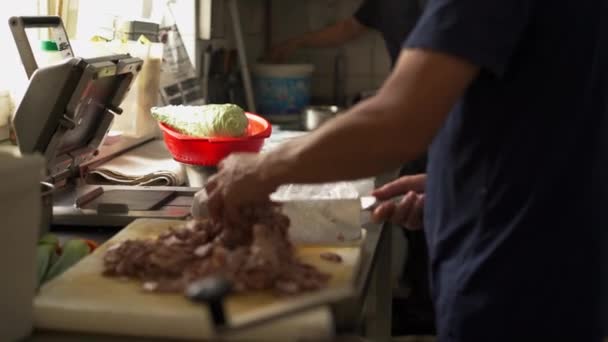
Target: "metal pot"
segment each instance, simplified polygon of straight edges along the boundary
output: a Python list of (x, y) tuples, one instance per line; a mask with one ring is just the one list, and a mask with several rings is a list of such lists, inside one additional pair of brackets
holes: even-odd
[(316, 129), (328, 120), (334, 117), (339, 114), (342, 110), (342, 108), (335, 106), (312, 106), (306, 108), (304, 112), (304, 126), (306, 130), (311, 131)]
[(211, 176), (217, 172), (217, 168), (215, 167), (203, 166), (180, 163), (186, 174), (187, 186), (201, 188), (205, 186), (208, 180)]
[(53, 184), (46, 182), (41, 182), (41, 217), (39, 229), (39, 236), (46, 234), (49, 230), (52, 221), (53, 211), (53, 194), (55, 191), (55, 187)]

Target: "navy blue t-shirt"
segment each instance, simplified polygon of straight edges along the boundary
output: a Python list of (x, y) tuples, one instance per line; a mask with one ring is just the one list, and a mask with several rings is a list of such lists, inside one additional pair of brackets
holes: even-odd
[(364, 0), (354, 15), (355, 19), (361, 24), (378, 31), (382, 34), (392, 62), (394, 64), (398, 57), (404, 41), (415, 25), (417, 20), (422, 12), (422, 8), (427, 0)]
[(432, 290), (436, 308), (439, 341), (599, 341), (599, 231), (598, 193), (607, 174), (597, 162), (601, 147), (598, 141), (605, 129), (608, 64), (608, 17), (602, 1), (464, 0), (430, 0), (404, 47), (434, 50), (462, 58), (480, 67), (481, 71), (452, 110), (430, 148), (425, 208), (425, 228), (430, 257)]

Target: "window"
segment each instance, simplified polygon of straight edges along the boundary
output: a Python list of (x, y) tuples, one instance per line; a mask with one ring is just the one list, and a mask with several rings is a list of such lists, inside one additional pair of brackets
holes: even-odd
[[(8, 23), (9, 17), (16, 16), (37, 15), (40, 13), (46, 13), (46, 1), (36, 0), (22, 0), (18, 1), (0, 1), (0, 37), (3, 44), (2, 53), (0, 53), (0, 90), (10, 90), (16, 98), (20, 98), (19, 94), (23, 92), (27, 83), (27, 77), (20, 60)], [(33, 36), (38, 38), (37, 34)]]
[(76, 10), (77, 15), (76, 26), (71, 38), (81, 40), (87, 40), (96, 35), (101, 35), (108, 38), (112, 38), (111, 34), (114, 26), (114, 22), (119, 19), (149, 18), (149, 11), (150, 1), (138, 0), (106, 0), (102, 1), (90, 0), (80, 0)]
[(116, 22), (123, 20), (145, 20), (160, 23), (162, 26), (163, 17), (166, 13), (167, 2), (169, 2), (190, 59), (195, 64), (195, 24), (194, 11), (195, 7), (194, 0), (176, 0), (172, 1), (162, 0), (106, 0), (102, 1), (92, 0), (70, 0), (71, 6), (76, 8), (72, 12), (68, 29), (73, 40), (86, 41), (97, 35), (107, 38), (113, 38), (113, 28)]

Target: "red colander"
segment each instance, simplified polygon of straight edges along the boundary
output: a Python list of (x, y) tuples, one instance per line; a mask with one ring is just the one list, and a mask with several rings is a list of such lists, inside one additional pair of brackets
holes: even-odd
[(263, 145), (265, 139), (271, 135), (272, 128), (270, 124), (266, 119), (254, 114), (246, 113), (249, 122), (246, 135), (241, 137), (202, 138), (189, 136), (180, 133), (163, 123), (159, 123), (161, 129), (163, 133), (165, 144), (175, 160), (179, 162), (193, 165), (210, 166), (215, 166), (223, 159), (231, 153), (236, 152), (251, 152), (256, 153), (260, 151)]

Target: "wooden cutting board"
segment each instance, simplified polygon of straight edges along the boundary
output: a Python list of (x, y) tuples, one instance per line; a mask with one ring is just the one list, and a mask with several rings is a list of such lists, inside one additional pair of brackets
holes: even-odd
[[(172, 226), (179, 226), (181, 221), (150, 219), (139, 219), (129, 225), (87, 257), (60, 276), (43, 286), (39, 294), (34, 301), (35, 327), (44, 329), (102, 333), (123, 335), (202, 339), (214, 336), (206, 306), (192, 303), (180, 294), (153, 294), (142, 291), (140, 282), (122, 280), (102, 276), (103, 256), (108, 247), (120, 241), (131, 239), (154, 238)], [(297, 253), (302, 260), (317, 267), (322, 271), (332, 274), (328, 290), (353, 286), (360, 262), (361, 252), (360, 244), (352, 246), (297, 246)], [(303, 295), (293, 298), (277, 297), (269, 292), (254, 292), (229, 296), (226, 303), (227, 317), (231, 323), (249, 319), (257, 314), (284, 307), (321, 293)], [(306, 318), (305, 322), (295, 319), (281, 325), (273, 325), (273, 329), (282, 329), (286, 332), (300, 330), (318, 329), (322, 331), (331, 330), (330, 315), (324, 315), (322, 319)], [(331, 252), (339, 254), (343, 259), (342, 263), (331, 263), (320, 258), (321, 252)]]

